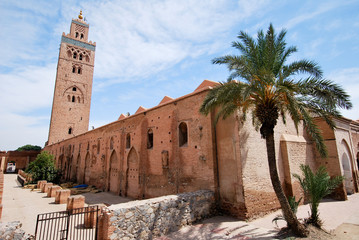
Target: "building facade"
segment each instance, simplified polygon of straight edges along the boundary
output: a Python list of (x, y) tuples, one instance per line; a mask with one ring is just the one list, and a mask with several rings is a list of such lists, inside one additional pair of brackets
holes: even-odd
[[(222, 209), (240, 218), (247, 218), (279, 208), (279, 203), (276, 197), (270, 180), (265, 141), (252, 125), (251, 119), (241, 123), (239, 115), (234, 114), (225, 120), (220, 120), (215, 126), (214, 113), (206, 116), (199, 113), (200, 105), (211, 88), (219, 83), (206, 80), (191, 93), (175, 99), (165, 96), (157, 106), (147, 109), (140, 106), (134, 115), (128, 116), (121, 114), (118, 120), (93, 130), (87, 132), (88, 117), (82, 120), (84, 125), (82, 131), (77, 131), (77, 126), (68, 123), (79, 121), (80, 114), (88, 114), (89, 108), (71, 107), (78, 103), (72, 103), (72, 87), (80, 88), (87, 104), (91, 97), (91, 86), (89, 78), (80, 79), (81, 73), (75, 81), (62, 79), (63, 86), (55, 88), (54, 108), (62, 107), (61, 111), (53, 109), (50, 128), (49, 143), (44, 149), (55, 156), (57, 166), (62, 169), (66, 180), (93, 185), (102, 190), (111, 192), (117, 195), (140, 199), (205, 189), (214, 190), (219, 205)], [(293, 195), (298, 197), (302, 195), (299, 184), (291, 175), (300, 172), (300, 164), (308, 164), (314, 171), (321, 165), (326, 166), (331, 176), (342, 175), (346, 176), (346, 181), (337, 190), (334, 197), (344, 200), (348, 194), (358, 192), (358, 168), (356, 160), (359, 146), (359, 122), (346, 119), (337, 119), (337, 130), (330, 130), (325, 123), (317, 119), (329, 150), (329, 158), (321, 159), (310, 138), (302, 127), (297, 131), (293, 123), (288, 120), (286, 125), (279, 120), (275, 130), (276, 153), (278, 169), (283, 188), (288, 196)], [(68, 54), (65, 50), (66, 66), (60, 75), (71, 74), (71, 67), (80, 62), (73, 59), (73, 52)], [(90, 63), (88, 67), (92, 77), (94, 51), (90, 51)], [(71, 49), (78, 45), (72, 45), (68, 42), (64, 42), (64, 49)], [(73, 126), (73, 136), (66, 131)], [(60, 48), (59, 66), (63, 60)], [(61, 104), (55, 104), (55, 98), (61, 100)], [(78, 20), (73, 20), (71, 30), (75, 25)], [(56, 121), (62, 124), (54, 127)]]

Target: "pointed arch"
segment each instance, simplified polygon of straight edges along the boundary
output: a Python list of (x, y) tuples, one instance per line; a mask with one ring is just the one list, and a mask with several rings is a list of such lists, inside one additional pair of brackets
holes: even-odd
[(127, 133), (126, 138), (126, 147), (128, 150), (131, 146), (131, 137), (130, 133)]
[(188, 144), (188, 128), (186, 123), (185, 122), (181, 122), (178, 127), (179, 133), (179, 146), (182, 147), (186, 147)]
[(153, 134), (153, 130), (150, 128), (147, 132), (147, 149), (152, 149), (153, 147), (153, 140), (154, 136)]
[(114, 146), (114, 140), (112, 136), (110, 139), (110, 150), (113, 150)]
[(74, 176), (74, 182), (78, 182), (77, 181), (79, 178), (79, 170), (81, 162), (81, 156), (79, 152), (78, 155), (76, 159), (75, 169)]
[[(63, 94), (64, 95), (66, 95), (70, 93), (73, 94), (75, 92), (77, 92), (75, 93), (83, 96), (83, 91), (76, 85), (72, 85), (67, 88), (66, 89)], [(74, 88), (76, 88), (76, 91), (73, 91)]]
[(87, 152), (85, 159), (84, 173), (83, 177), (84, 175), (83, 183), (89, 183), (90, 177), (90, 171), (91, 157), (89, 152)]
[(350, 149), (348, 144), (344, 138), (341, 143), (342, 151), (342, 153), (340, 157), (341, 169), (342, 174), (345, 178), (344, 183), (345, 181), (345, 188), (347, 193), (350, 194), (354, 193), (354, 186), (352, 172), (352, 158)]
[(139, 160), (137, 152), (134, 147), (132, 147), (129, 152), (128, 156), (127, 157), (127, 172), (126, 170), (127, 182), (126, 180), (127, 185), (126, 192), (128, 197), (131, 197), (136, 199), (138, 198), (140, 193), (139, 174)]
[(110, 157), (110, 161), (109, 178), (108, 187), (109, 191), (114, 193), (118, 194), (119, 190), (120, 183), (119, 180), (119, 170), (120, 166), (117, 154), (115, 150), (113, 150), (111, 155)]

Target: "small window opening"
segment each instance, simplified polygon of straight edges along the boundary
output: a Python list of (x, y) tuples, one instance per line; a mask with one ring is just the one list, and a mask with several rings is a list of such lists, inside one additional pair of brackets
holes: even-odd
[(179, 126), (179, 145), (180, 147), (185, 146), (187, 146), (188, 140), (188, 133), (187, 124), (185, 122), (181, 122)]
[[(82, 98), (78, 97), (78, 103), (81, 103), (81, 99)], [(81, 120), (82, 120), (82, 119), (81, 118)]]
[(68, 98), (68, 102), (72, 101), (71, 100), (71, 98), (69, 94), (67, 97)]
[(126, 136), (126, 147), (127, 149), (131, 147), (131, 137), (129, 132)]
[(73, 87), (72, 91), (77, 91), (76, 87)]
[(151, 129), (149, 129), (147, 135), (147, 147), (148, 149), (152, 149), (153, 147), (153, 130)]
[(72, 128), (71, 126), (68, 130), (68, 134), (72, 134)]
[(79, 55), (79, 60), (82, 60), (82, 54)]
[(76, 72), (76, 68), (74, 66), (72, 69), (73, 74), (74, 73)]
[(100, 152), (100, 141), (98, 138), (97, 147), (97, 154), (101, 153)]
[(78, 74), (81, 74), (81, 68), (78, 68)]
[(73, 53), (73, 58), (76, 59), (77, 57), (77, 53), (75, 53), (77, 52)]
[(72, 102), (75, 102), (75, 96), (72, 96)]
[(77, 31), (75, 34), (76, 39), (77, 37), (78, 39), (79, 34)]
[(113, 137), (111, 137), (110, 142), (110, 150), (114, 149), (113, 148), (114, 140), (113, 142)]
[(90, 58), (89, 60), (89, 56), (86, 55), (86, 62), (89, 62)]
[(84, 37), (84, 34), (81, 33), (80, 38), (81, 39), (85, 38)]

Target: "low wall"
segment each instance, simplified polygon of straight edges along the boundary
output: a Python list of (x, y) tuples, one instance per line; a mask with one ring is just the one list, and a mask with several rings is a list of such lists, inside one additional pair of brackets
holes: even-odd
[(101, 216), (100, 221), (100, 226), (104, 226), (100, 230), (100, 239), (151, 239), (177, 230), (183, 226), (189, 225), (197, 221), (210, 216), (214, 213), (215, 205), (214, 192), (207, 190), (201, 190), (195, 192), (172, 195), (144, 200), (136, 201), (115, 205), (109, 207), (110, 212)]

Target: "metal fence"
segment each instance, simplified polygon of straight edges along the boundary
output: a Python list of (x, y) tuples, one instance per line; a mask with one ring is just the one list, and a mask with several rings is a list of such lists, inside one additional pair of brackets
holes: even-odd
[(35, 239), (42, 240), (75, 240), (79, 239), (84, 240), (93, 240), (97, 239), (98, 217), (99, 210), (98, 206), (88, 206), (90, 207), (80, 208), (72, 210), (57, 212), (41, 214), (38, 215), (35, 233)]

